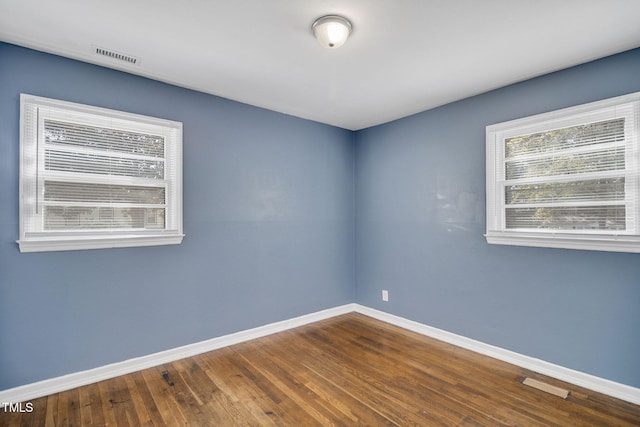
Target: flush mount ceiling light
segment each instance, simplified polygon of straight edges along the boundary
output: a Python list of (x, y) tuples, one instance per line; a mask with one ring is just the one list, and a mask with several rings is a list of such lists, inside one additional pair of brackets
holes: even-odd
[(313, 23), (312, 28), (315, 37), (322, 46), (328, 48), (337, 48), (343, 45), (349, 36), (352, 29), (351, 23), (344, 17), (336, 15), (328, 15), (319, 18)]

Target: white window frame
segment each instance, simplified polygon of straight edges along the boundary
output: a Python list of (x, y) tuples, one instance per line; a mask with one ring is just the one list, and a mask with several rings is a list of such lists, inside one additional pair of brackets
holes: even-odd
[[(24, 94), (20, 96), (20, 238), (17, 242), (20, 252), (56, 251), (180, 244), (184, 238), (182, 220), (182, 123), (163, 119)], [(145, 132), (164, 137), (164, 157), (165, 177), (156, 185), (165, 189), (165, 222), (163, 228), (128, 228), (109, 228), (73, 230), (46, 230), (44, 224), (44, 177), (48, 173), (44, 169), (44, 136), (43, 125), (45, 117), (75, 123), (135, 132)], [(111, 184), (134, 184), (133, 178), (104, 176), (93, 178), (91, 173), (80, 173), (69, 182)]]
[[(486, 240), (491, 244), (625, 252), (640, 253), (640, 245), (640, 92), (492, 125), (486, 127)], [(505, 181), (505, 139), (516, 136), (529, 134), (616, 118), (625, 116), (625, 206), (627, 214), (626, 229), (617, 231), (591, 230), (558, 230), (506, 229)]]

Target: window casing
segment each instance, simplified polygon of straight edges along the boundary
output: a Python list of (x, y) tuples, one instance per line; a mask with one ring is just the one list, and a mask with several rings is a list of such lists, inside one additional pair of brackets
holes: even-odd
[(640, 93), (628, 95), (489, 126), (486, 130), (487, 154), (487, 229), (486, 236), (488, 243), (498, 244), (630, 252), (640, 252), (640, 206), (639, 159)]
[(21, 103), (20, 146), (20, 251), (24, 252), (180, 244), (182, 239), (182, 123), (22, 94)]

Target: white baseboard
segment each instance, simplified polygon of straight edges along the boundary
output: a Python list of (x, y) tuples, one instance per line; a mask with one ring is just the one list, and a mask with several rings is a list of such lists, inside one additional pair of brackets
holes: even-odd
[(37, 382), (2, 391), (0, 391), (0, 402), (23, 402), (56, 393), (160, 365), (254, 339), (351, 312), (353, 313), (355, 304), (348, 304), (337, 307), (266, 325), (211, 339), (112, 364)]
[(598, 392), (636, 404), (640, 404), (640, 389), (587, 374), (487, 344), (397, 316), (353, 303), (243, 331), (148, 355), (100, 367), (17, 387), (0, 392), (0, 402), (23, 402), (145, 369), (272, 334), (351, 312), (357, 312), (394, 325), (485, 355)]
[(640, 389), (553, 364), (545, 361), (517, 353), (445, 331), (384, 312), (356, 304), (354, 311), (374, 318), (462, 348), (470, 350), (532, 371), (623, 400), (640, 405)]

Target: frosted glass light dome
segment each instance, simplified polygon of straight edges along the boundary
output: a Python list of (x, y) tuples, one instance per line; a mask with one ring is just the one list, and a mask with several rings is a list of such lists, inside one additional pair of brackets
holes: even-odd
[(346, 18), (335, 15), (328, 15), (317, 19), (312, 25), (312, 29), (315, 37), (322, 46), (328, 48), (337, 48), (341, 46), (345, 43), (351, 32), (352, 28), (351, 23)]

